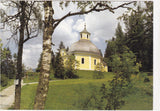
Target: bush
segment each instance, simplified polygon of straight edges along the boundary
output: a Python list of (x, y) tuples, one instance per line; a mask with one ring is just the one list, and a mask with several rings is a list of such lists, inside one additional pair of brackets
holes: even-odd
[(8, 78), (3, 74), (1, 74), (1, 86), (3, 87), (7, 86), (8, 82)]
[(67, 70), (65, 74), (66, 78), (71, 78), (69, 79), (75, 78), (79, 78), (79, 76), (75, 74), (75, 72), (71, 70)]
[(150, 79), (147, 77), (145, 77), (144, 80), (144, 82), (150, 82)]

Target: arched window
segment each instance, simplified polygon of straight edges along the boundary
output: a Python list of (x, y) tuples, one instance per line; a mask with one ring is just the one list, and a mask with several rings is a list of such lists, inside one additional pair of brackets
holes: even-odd
[(96, 65), (96, 59), (94, 59), (94, 65)]
[(81, 61), (82, 64), (84, 64), (84, 58), (82, 58)]
[(87, 38), (88, 40), (88, 36), (87, 34)]
[(82, 35), (81, 33), (81, 37), (82, 39)]

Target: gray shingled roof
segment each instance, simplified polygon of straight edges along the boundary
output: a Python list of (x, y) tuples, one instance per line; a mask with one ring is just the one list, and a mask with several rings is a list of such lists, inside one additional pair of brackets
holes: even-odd
[(78, 41), (74, 43), (73, 43), (69, 49), (69, 53), (81, 52), (81, 53), (85, 52), (83, 53), (90, 53), (100, 56), (102, 56), (100, 50), (89, 40), (82, 39)]

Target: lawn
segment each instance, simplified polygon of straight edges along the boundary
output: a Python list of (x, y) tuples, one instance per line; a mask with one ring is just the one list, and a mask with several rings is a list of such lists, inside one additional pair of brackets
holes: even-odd
[[(80, 78), (76, 79), (59, 80), (53, 81), (50, 82), (48, 95), (45, 107), (45, 109), (50, 110), (75, 110), (79, 109), (80, 110), (84, 109), (81, 104), (91, 95), (96, 92), (100, 90), (102, 83), (108, 84), (108, 80), (111, 80), (113, 76), (113, 73), (107, 72), (104, 79), (93, 79), (93, 73), (95, 72), (89, 71), (78, 71), (77, 75), (78, 74)], [(150, 82), (144, 83), (142, 78), (137, 80), (136, 79), (134, 80), (135, 84), (133, 91), (134, 92), (126, 97), (125, 98), (126, 102), (124, 106), (120, 109), (125, 109), (130, 110), (128, 109), (133, 109), (144, 110), (142, 109), (151, 110), (152, 108), (152, 76), (150, 76)], [(21, 109), (33, 109), (33, 107), (35, 95), (37, 85), (36, 84), (34, 85), (27, 85), (22, 88), (21, 105)], [(92, 106), (87, 108), (92, 110)], [(137, 107), (132, 107), (135, 106)]]

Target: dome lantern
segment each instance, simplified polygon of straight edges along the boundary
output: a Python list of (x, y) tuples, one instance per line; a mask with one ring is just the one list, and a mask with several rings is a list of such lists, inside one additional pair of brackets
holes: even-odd
[(86, 24), (84, 24), (84, 28), (83, 31), (80, 32), (80, 39), (83, 39), (90, 40), (90, 33), (88, 32), (86, 28)]

